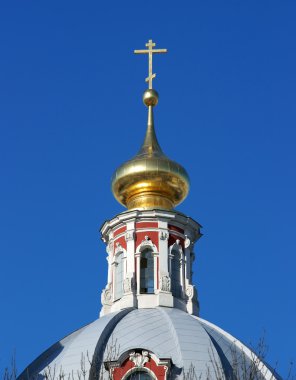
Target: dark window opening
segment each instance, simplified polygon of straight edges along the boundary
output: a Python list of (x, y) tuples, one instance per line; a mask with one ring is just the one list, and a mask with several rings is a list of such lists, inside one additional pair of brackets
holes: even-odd
[(138, 370), (138, 371), (133, 372), (125, 379), (128, 380), (151, 380), (152, 378), (149, 374), (148, 372), (142, 370)]
[(140, 293), (145, 294), (153, 294), (154, 292), (154, 260), (153, 253), (150, 249), (146, 249), (141, 253), (140, 264)]

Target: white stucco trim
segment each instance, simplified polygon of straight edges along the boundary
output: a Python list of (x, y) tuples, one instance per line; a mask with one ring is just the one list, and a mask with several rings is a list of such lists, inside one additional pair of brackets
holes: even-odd
[(134, 367), (127, 371), (125, 375), (122, 378), (122, 380), (123, 380), (127, 379), (129, 375), (135, 372), (146, 372), (155, 380), (157, 380), (157, 378), (153, 371), (146, 367)]

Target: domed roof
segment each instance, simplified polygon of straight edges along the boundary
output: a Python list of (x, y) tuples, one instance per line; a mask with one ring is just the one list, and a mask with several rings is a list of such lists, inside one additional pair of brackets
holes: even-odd
[(78, 380), (83, 368), (88, 379), (99, 378), (93, 374), (100, 374), (100, 378), (108, 379), (109, 375), (105, 363), (118, 360), (126, 353), (141, 349), (152, 354), (159, 359), (165, 358), (171, 362), (170, 378), (183, 378), (184, 374), (194, 373), (197, 379), (217, 379), (219, 374), (228, 379), (243, 378), (240, 373), (244, 368), (251, 369), (257, 366), (255, 379), (272, 379), (279, 378), (247, 347), (232, 336), (216, 326), (204, 320), (177, 309), (159, 307), (151, 309), (128, 309), (106, 315), (74, 332), (52, 346), (28, 366), (19, 377), (19, 380), (42, 378), (47, 371), (54, 372), (58, 376), (61, 372), (67, 379), (69, 374)]
[(181, 165), (170, 159), (164, 154), (157, 140), (154, 127), (153, 108), (158, 103), (158, 95), (156, 91), (152, 89), (148, 89), (144, 93), (143, 99), (148, 108), (148, 122), (146, 134), (143, 145), (138, 153), (135, 157), (121, 165), (114, 173), (112, 179), (112, 190), (115, 197), (120, 203), (130, 209), (146, 209), (153, 208), (172, 209), (186, 198), (189, 191), (189, 177), (186, 171)]
[(106, 222), (102, 228), (102, 240), (107, 244), (108, 264), (108, 274), (107, 283), (101, 297), (103, 305), (100, 318), (67, 336), (53, 345), (28, 366), (17, 380), (105, 380), (129, 380), (133, 378), (161, 380), (174, 379), (200, 380), (237, 379), (270, 380), (279, 378), (259, 357), (246, 346), (218, 327), (198, 317), (197, 291), (192, 282), (192, 264), (194, 260), (194, 244), (201, 235), (200, 225), (184, 215), (170, 210), (187, 197), (189, 189), (189, 176), (184, 168), (164, 155), (158, 143), (154, 129), (153, 108), (158, 103), (158, 94), (152, 87), (152, 80), (155, 76), (152, 71), (152, 54), (163, 52), (167, 49), (153, 49), (155, 45), (151, 40), (146, 44), (149, 49), (134, 52), (149, 54), (149, 89), (145, 91), (143, 100), (148, 109), (148, 126), (144, 142), (138, 154), (115, 171), (112, 181), (112, 190), (117, 200), (132, 211), (123, 213)]

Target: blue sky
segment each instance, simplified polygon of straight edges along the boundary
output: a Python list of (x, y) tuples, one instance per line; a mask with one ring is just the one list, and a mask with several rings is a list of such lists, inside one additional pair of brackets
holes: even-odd
[(168, 48), (169, 54), (155, 57), (154, 71), (158, 74), (154, 83), (161, 97), (155, 113), (157, 133), (160, 143), (167, 155), (184, 165), (191, 178), (191, 193), (178, 209), (202, 223), (204, 236), (196, 246), (195, 282), (198, 286), (202, 317), (222, 327), (246, 343), (256, 343), (264, 333), (268, 347), (267, 360), (285, 376), (291, 360), (295, 360), (295, 321), (296, 315), (295, 278), (296, 151), (295, 147), (296, 49), (296, 1), (178, 1), (143, 2), (53, 1), (10, 1), (0, 3), (0, 176), (0, 289), (1, 311), (0, 338), (0, 369), (8, 364), (15, 350), (19, 371), (56, 340), (96, 318), (100, 309), (100, 293), (106, 282), (106, 252), (99, 236), (99, 226), (124, 209), (113, 198), (110, 189), (110, 177), (117, 166), (137, 152), (145, 133), (146, 111), (141, 99), (147, 68), (146, 57), (133, 55), (133, 49), (141, 49), (149, 38), (155, 39), (158, 48)]

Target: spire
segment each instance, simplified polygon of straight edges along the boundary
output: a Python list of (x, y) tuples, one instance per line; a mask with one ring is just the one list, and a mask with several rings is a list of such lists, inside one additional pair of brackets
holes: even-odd
[(146, 133), (143, 143), (136, 157), (145, 156), (165, 156), (158, 142), (154, 126), (154, 117), (153, 108), (158, 102), (158, 95), (156, 91), (152, 89), (144, 91), (143, 99), (144, 103), (148, 108), (148, 119)]
[(163, 155), (163, 153), (157, 139), (154, 127), (154, 122), (153, 107), (157, 105), (158, 101), (158, 94), (153, 88), (153, 80), (156, 76), (156, 73), (153, 73), (153, 54), (167, 53), (167, 49), (154, 49), (156, 44), (150, 39), (146, 44), (147, 50), (134, 50), (134, 54), (148, 54), (148, 76), (145, 80), (148, 84), (148, 90), (144, 91), (143, 100), (144, 104), (148, 107), (148, 121), (146, 133), (145, 137), (144, 142), (137, 156), (145, 155), (150, 156), (154, 155), (155, 156)]
[(151, 40), (146, 44), (148, 50), (135, 50), (135, 54), (148, 54), (149, 62), (148, 76), (146, 79), (149, 88), (143, 93), (143, 101), (148, 109), (148, 120), (146, 133), (144, 141), (137, 155), (132, 159), (121, 165), (114, 173), (112, 179), (112, 190), (115, 197), (118, 201), (129, 209), (149, 209), (153, 208), (164, 209), (172, 209), (184, 200), (188, 193), (189, 189), (189, 178), (187, 172), (182, 166), (168, 158), (163, 152), (158, 142), (154, 127), (154, 119), (153, 110), (158, 102), (158, 94), (152, 87), (152, 82), (156, 75), (152, 70), (152, 59), (154, 53), (166, 53), (167, 49), (153, 49), (155, 44)]

